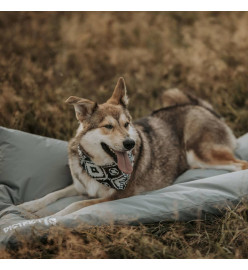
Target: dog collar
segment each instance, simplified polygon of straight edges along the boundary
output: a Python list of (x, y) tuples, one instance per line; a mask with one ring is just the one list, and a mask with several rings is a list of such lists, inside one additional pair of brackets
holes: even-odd
[[(100, 166), (96, 165), (84, 151), (80, 145), (78, 145), (78, 151), (80, 163), (82, 167), (87, 173), (89, 176), (93, 178), (98, 182), (108, 187), (113, 188), (117, 190), (123, 190), (125, 189), (130, 178), (131, 174), (127, 174), (121, 171), (118, 167), (117, 163), (115, 162), (106, 165)], [(134, 158), (131, 151), (128, 151), (128, 156), (133, 166), (134, 160)]]

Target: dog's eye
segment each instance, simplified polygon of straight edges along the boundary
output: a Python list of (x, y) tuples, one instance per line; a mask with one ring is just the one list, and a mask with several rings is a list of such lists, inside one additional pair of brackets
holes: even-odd
[(129, 125), (129, 122), (126, 122), (124, 126), (126, 129)]
[(108, 129), (112, 129), (114, 127), (111, 125), (105, 125), (104, 127)]

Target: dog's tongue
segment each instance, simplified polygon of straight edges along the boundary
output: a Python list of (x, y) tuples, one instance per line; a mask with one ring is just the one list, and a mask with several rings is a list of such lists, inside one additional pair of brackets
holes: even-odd
[(118, 165), (119, 169), (125, 173), (127, 174), (131, 174), (133, 170), (133, 168), (128, 156), (127, 152), (119, 152), (115, 151), (116, 155), (117, 155)]

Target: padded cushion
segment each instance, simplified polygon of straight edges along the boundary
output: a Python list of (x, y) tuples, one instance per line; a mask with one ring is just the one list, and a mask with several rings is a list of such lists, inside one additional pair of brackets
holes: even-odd
[[(39, 198), (55, 190), (63, 188), (71, 183), (72, 183), (67, 157), (67, 143), (63, 141), (34, 135), (20, 131), (0, 127), (0, 186), (1, 184), (0, 192), (9, 191), (10, 197), (12, 203), (18, 204), (24, 201), (28, 201)], [(0, 203), (0, 210), (2, 208)], [(0, 196), (0, 202), (2, 199)]]
[[(5, 245), (16, 232), (31, 233), (33, 227), (40, 228), (44, 230), (51, 225), (62, 224), (69, 227), (75, 226), (82, 223), (96, 225), (115, 223), (135, 224), (171, 220), (188, 220), (203, 217), (207, 214), (219, 214), (221, 209), (227, 205), (233, 206), (243, 198), (248, 198), (248, 170), (232, 173), (222, 170), (190, 170), (181, 175), (172, 186), (128, 198), (87, 207), (66, 216), (56, 218), (50, 217), (38, 219), (30, 219), (28, 213), (14, 205), (26, 201), (42, 197), (48, 193), (62, 188), (72, 183), (67, 156), (67, 143), (62, 141), (43, 137), (5, 128), (0, 127), (0, 211), (0, 244)], [(72, 202), (88, 198), (81, 196), (76, 196), (69, 198), (64, 198), (39, 211), (42, 215), (50, 215), (62, 209)], [(239, 158), (248, 160), (248, 134), (239, 139), (236, 154)]]

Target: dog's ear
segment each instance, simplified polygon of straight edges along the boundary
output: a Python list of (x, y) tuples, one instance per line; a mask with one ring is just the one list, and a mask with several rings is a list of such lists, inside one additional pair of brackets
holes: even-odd
[(107, 102), (107, 103), (115, 105), (121, 105), (125, 107), (128, 105), (128, 99), (126, 91), (126, 87), (125, 82), (123, 77), (120, 77), (117, 83), (113, 93), (111, 97)]
[(91, 116), (97, 108), (98, 106), (96, 102), (91, 101), (87, 99), (80, 98), (75, 96), (70, 96), (65, 102), (68, 104), (73, 105), (75, 110), (76, 116), (79, 121), (82, 121)]

